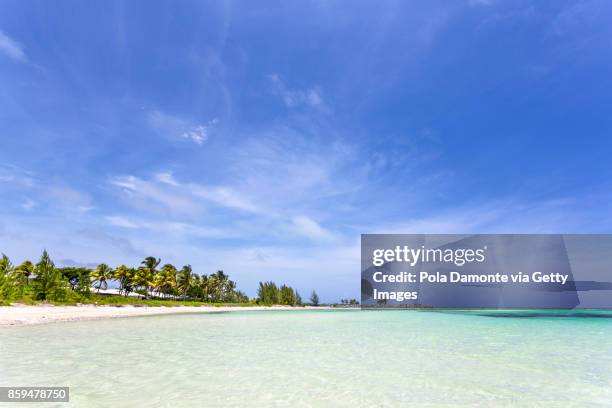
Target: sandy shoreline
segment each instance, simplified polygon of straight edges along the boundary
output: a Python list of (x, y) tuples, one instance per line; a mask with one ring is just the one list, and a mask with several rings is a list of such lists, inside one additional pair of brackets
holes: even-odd
[(267, 307), (263, 306), (241, 307), (183, 306), (169, 307), (161, 306), (157, 307), (147, 306), (136, 307), (132, 306), (98, 306), (94, 305), (66, 306), (39, 305), (35, 306), (16, 305), (12, 306), (0, 307), (0, 326), (21, 326), (74, 321), (143, 316), (163, 315), (170, 314), (201, 313), (236, 311), (271, 310), (302, 310), (307, 308), (294, 308), (286, 306), (279, 306)]

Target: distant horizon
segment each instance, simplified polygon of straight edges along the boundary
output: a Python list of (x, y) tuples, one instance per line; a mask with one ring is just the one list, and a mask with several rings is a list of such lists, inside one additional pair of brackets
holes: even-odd
[(197, 273), (227, 272), (252, 297), (260, 280), (286, 283), (305, 295), (315, 288), (324, 303), (360, 296), (360, 233), (608, 233), (612, 231), (611, 193), (612, 107), (608, 101), (612, 90), (611, 2), (550, 2), (475, 0), (414, 3), (390, 2), (273, 2), (245, 4), (232, 2), (56, 2), (7, 0), (0, 3), (0, 215), (0, 250), (16, 262), (38, 259), (44, 248), (61, 265), (136, 265), (150, 254), (176, 265), (190, 264)]

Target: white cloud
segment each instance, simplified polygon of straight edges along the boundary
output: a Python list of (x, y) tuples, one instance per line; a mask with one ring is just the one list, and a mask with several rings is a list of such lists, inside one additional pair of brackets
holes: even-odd
[(155, 177), (159, 182), (164, 183), (175, 186), (179, 185), (177, 181), (174, 178), (173, 173), (169, 172), (163, 172), (155, 174)]
[(291, 230), (295, 233), (316, 241), (327, 241), (327, 242), (335, 240), (334, 235), (329, 231), (324, 228), (312, 219), (303, 215), (293, 217), (292, 222)]
[(279, 126), (269, 133), (257, 134), (232, 149), (228, 154), (233, 158), (228, 170), (235, 181), (232, 185), (233, 189), (239, 192), (241, 197), (256, 205), (262, 212), (280, 214), (288, 218), (305, 213), (313, 213), (312, 209), (320, 204), (324, 198), (342, 195), (359, 189), (365, 167), (363, 162), (356, 161), (352, 150), (339, 143), (331, 141), (327, 138), (320, 138), (317, 134), (305, 136), (290, 127)]
[(82, 213), (91, 211), (94, 208), (91, 204), (91, 197), (86, 193), (65, 185), (52, 185), (48, 187), (44, 186), (41, 187), (41, 191), (52, 205), (66, 209)]
[(193, 214), (199, 212), (200, 206), (190, 197), (186, 194), (178, 194), (175, 192), (166, 191), (167, 184), (153, 181), (149, 181), (130, 175), (117, 176), (110, 180), (111, 185), (121, 188), (122, 196), (127, 204), (136, 207), (156, 212), (162, 211), (177, 214)]
[[(151, 213), (162, 212), (173, 217), (178, 223), (170, 225), (171, 220), (164, 220), (163, 230), (169, 230), (171, 225), (174, 232), (188, 235), (209, 236), (216, 234), (221, 237), (234, 236), (262, 237), (266, 236), (292, 240), (306, 239), (314, 241), (332, 242), (337, 239), (334, 233), (320, 225), (312, 218), (299, 212), (311, 206), (306, 200), (316, 199), (316, 194), (331, 194), (326, 192), (327, 174), (322, 165), (306, 165), (297, 173), (284, 168), (285, 162), (279, 159), (277, 169), (282, 173), (281, 180), (271, 180), (272, 174), (263, 169), (259, 172), (253, 171), (253, 177), (264, 176), (256, 183), (255, 179), (243, 178), (238, 184), (214, 186), (177, 180), (171, 172), (159, 172), (150, 179), (144, 179), (131, 175), (118, 176), (111, 179), (110, 185), (120, 188), (118, 192), (125, 203), (138, 210), (147, 210)], [(106, 221), (115, 227), (130, 228), (149, 228), (153, 224), (160, 226), (160, 222), (140, 222), (117, 215), (107, 216)], [(188, 229), (180, 220), (186, 218), (193, 221)]]
[(11, 59), (18, 62), (22, 62), (26, 61), (26, 56), (23, 49), (22, 45), (17, 42), (4, 33), (5, 32), (0, 31), (0, 52), (2, 53)]
[(236, 191), (229, 187), (207, 187), (196, 184), (188, 184), (187, 187), (192, 191), (195, 196), (203, 198), (211, 202), (223, 207), (241, 210), (255, 213), (260, 212), (260, 209), (246, 198)]
[(513, 233), (565, 233), (569, 231), (583, 231), (588, 224), (586, 215), (575, 209), (570, 209), (574, 203), (567, 200), (560, 199), (545, 201), (525, 202), (513, 198), (505, 200), (494, 200), (476, 205), (466, 205), (445, 211), (439, 210), (435, 215), (403, 220), (374, 228), (370, 227), (361, 227), (361, 233), (410, 234), (414, 233), (437, 234)]
[(272, 90), (274, 94), (280, 96), (286, 106), (292, 108), (302, 106), (307, 106), (318, 109), (324, 112), (330, 112), (322, 96), (320, 88), (316, 86), (304, 90), (290, 89), (280, 77), (278, 74), (272, 74), (267, 76), (272, 85)]
[(37, 204), (34, 200), (27, 198), (26, 198), (22, 204), (23, 205), (21, 205), (24, 210), (29, 211), (36, 207), (37, 205)]
[(182, 183), (176, 180), (172, 172), (161, 172), (154, 175), (154, 180), (146, 180), (130, 175), (119, 176), (111, 179), (110, 184), (121, 188), (127, 202), (140, 207), (144, 204), (159, 204), (177, 214), (193, 214), (205, 209), (206, 204), (212, 204), (216, 206), (226, 208), (255, 213), (260, 212), (258, 207), (237, 191), (228, 186), (211, 186), (195, 183)]
[(209, 138), (209, 134), (212, 127), (219, 123), (217, 118), (213, 119), (203, 124), (165, 113), (158, 110), (154, 110), (148, 116), (147, 121), (150, 127), (162, 136), (177, 140), (184, 140), (192, 142), (198, 145), (203, 145)]
[(108, 216), (104, 218), (108, 221), (110, 225), (123, 228), (135, 229), (140, 228), (138, 224), (122, 216)]
[(0, 165), (0, 184), (5, 194), (9, 191), (14, 195), (22, 195), (28, 197), (19, 205), (24, 211), (29, 211), (37, 207), (44, 207), (51, 206), (55, 208), (83, 213), (90, 211), (94, 208), (91, 204), (91, 198), (89, 194), (64, 184), (57, 184), (44, 177), (41, 177), (30, 171), (8, 164), (4, 165)]
[(197, 144), (201, 145), (208, 140), (208, 128), (201, 125), (199, 125), (185, 132), (181, 135), (183, 138), (188, 139), (192, 141)]
[(153, 232), (157, 235), (165, 237), (171, 237), (176, 240), (187, 240), (192, 237), (209, 238), (234, 238), (244, 236), (244, 232), (229, 226), (223, 228), (207, 227), (197, 225), (194, 223), (189, 223), (173, 221), (160, 221), (156, 219), (148, 219), (129, 217), (122, 215), (110, 215), (103, 217), (109, 226), (133, 230), (145, 230)]
[(5, 164), (0, 166), (0, 182), (7, 183), (22, 187), (32, 187), (37, 184), (37, 180), (34, 178), (32, 173), (13, 165)]

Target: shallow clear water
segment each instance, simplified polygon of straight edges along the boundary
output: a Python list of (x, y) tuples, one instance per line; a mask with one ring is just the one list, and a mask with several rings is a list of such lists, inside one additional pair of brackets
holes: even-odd
[(403, 311), (243, 311), (237, 312), (119, 319), (0, 329), (0, 385), (71, 386), (71, 406), (93, 407), (154, 406), (177, 407), (200, 406), (340, 406), (345, 407), (368, 406), (481, 406), (485, 407), (512, 406), (612, 406), (612, 319), (595, 317), (556, 317), (547, 315), (530, 317), (486, 316), (476, 312), (458, 313)]

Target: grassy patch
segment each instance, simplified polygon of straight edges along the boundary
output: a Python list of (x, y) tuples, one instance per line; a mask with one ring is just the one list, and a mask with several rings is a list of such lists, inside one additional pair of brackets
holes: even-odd
[(73, 296), (69, 299), (63, 301), (43, 302), (34, 300), (31, 296), (24, 296), (13, 299), (9, 301), (4, 301), (0, 300), (0, 306), (8, 306), (13, 303), (29, 305), (44, 304), (51, 304), (61, 306), (75, 305), (79, 304), (102, 305), (115, 306), (119, 307), (128, 305), (133, 306), (169, 307), (192, 306), (197, 306), (220, 307), (225, 306), (246, 307), (257, 306), (255, 302), (243, 303), (219, 303), (195, 301), (168, 300), (166, 299), (140, 299), (133, 297), (100, 295), (92, 294), (90, 296), (84, 297)]

